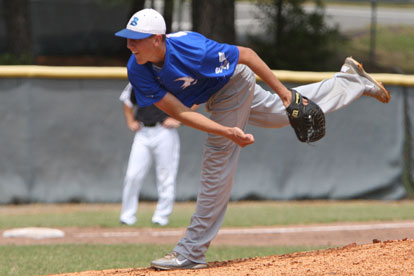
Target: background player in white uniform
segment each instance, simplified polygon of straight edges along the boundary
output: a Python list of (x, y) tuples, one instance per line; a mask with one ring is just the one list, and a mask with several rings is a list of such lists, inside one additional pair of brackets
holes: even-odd
[[(127, 46), (132, 54), (127, 66), (129, 80), (134, 88), (138, 103), (143, 106), (154, 104), (171, 116), (189, 126), (209, 133), (204, 148), (200, 188), (198, 193), (196, 209), (185, 235), (178, 243), (172, 252), (163, 257), (152, 262), (152, 266), (159, 269), (190, 268), (206, 268), (205, 254), (211, 242), (221, 227), (231, 192), (234, 175), (241, 147), (254, 143), (254, 135), (243, 132), (248, 123), (259, 127), (278, 128), (290, 125), (285, 109), (292, 102), (292, 94), (277, 78), (270, 69), (253, 50), (243, 47), (219, 43), (208, 39), (200, 34), (192, 32), (179, 32), (165, 36), (165, 21), (156, 10), (146, 9), (138, 12), (131, 17), (126, 28), (116, 33), (117, 36), (127, 38)], [(294, 88), (294, 90), (318, 104), (324, 112), (331, 112), (345, 106), (363, 95), (373, 96), (382, 102), (388, 102), (390, 98), (388, 91), (365, 72), (360, 64), (351, 58), (347, 58), (341, 72), (324, 81)], [(209, 118), (190, 109), (190, 105), (205, 103), (210, 114)], [(267, 91), (256, 84), (256, 73), (276, 94)]]
[(139, 200), (139, 194), (144, 180), (151, 166), (153, 159), (155, 162), (156, 180), (158, 195), (158, 202), (152, 220), (153, 223), (163, 226), (167, 225), (169, 221), (169, 215), (172, 213), (175, 196), (176, 177), (179, 163), (180, 147), (179, 135), (176, 128), (180, 125), (180, 122), (170, 117), (153, 105), (145, 107), (138, 108), (135, 99), (135, 95), (132, 91), (132, 87), (129, 82), (121, 94), (120, 99), (123, 103), (124, 113), (127, 124), (130, 130), (135, 132), (134, 140), (132, 145), (126, 175), (124, 181), (124, 186), (122, 196), (122, 207), (120, 219), (121, 223), (131, 225), (135, 223)]

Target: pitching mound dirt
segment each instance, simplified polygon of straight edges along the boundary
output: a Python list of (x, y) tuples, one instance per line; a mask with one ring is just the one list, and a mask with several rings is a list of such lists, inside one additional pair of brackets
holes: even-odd
[(122, 269), (98, 271), (89, 271), (78, 273), (58, 274), (68, 276), (96, 276), (101, 275), (125, 276), (178, 275), (195, 275), (202, 276), (206, 275), (223, 276), (249, 276), (257, 275), (264, 276), (295, 276), (302, 275), (323, 276), (321, 275), (348, 276), (362, 275), (367, 276), (388, 276), (392, 275), (405, 276), (414, 275), (414, 240), (410, 239), (402, 239), (404, 240), (386, 241), (382, 242), (378, 240), (374, 240), (372, 244), (358, 245), (354, 243), (344, 247), (331, 249), (308, 252), (304, 252), (258, 258), (236, 260), (221, 262), (209, 263), (209, 268), (198, 270), (187, 270), (159, 271), (149, 268), (142, 268)]

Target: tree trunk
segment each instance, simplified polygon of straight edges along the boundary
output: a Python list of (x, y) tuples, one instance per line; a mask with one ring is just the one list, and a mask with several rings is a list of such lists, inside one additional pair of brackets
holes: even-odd
[(141, 10), (144, 8), (146, 0), (133, 0), (130, 8), (130, 12), (127, 20), (129, 20), (132, 15)]
[(164, 0), (164, 7), (163, 16), (165, 20), (166, 24), (166, 32), (167, 34), (172, 32), (173, 11), (174, 7), (174, 0)]
[(276, 29), (275, 38), (275, 47), (276, 47), (275, 51), (278, 52), (282, 44), (283, 37), (282, 37), (284, 25), (284, 21), (282, 13), (283, 5), (283, 1), (285, 0), (275, 0), (275, 6), (277, 9), (277, 13), (275, 20)]
[(192, 0), (192, 14), (193, 30), (202, 34), (211, 39), (224, 43), (235, 44), (235, 0)]
[(28, 0), (3, 0), (3, 4), (5, 20), (6, 32), (6, 42), (7, 52), (15, 56), (20, 59), (31, 59), (33, 56), (33, 45), (31, 33), (31, 25), (29, 13), (29, 5)]

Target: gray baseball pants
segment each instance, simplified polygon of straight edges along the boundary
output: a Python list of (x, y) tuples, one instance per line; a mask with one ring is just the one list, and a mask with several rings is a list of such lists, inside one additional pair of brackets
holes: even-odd
[[(204, 149), (202, 164), (201, 183), (197, 199), (195, 212), (192, 216), (190, 225), (187, 229), (184, 237), (179, 241), (174, 250), (191, 261), (198, 263), (205, 263), (205, 254), (212, 240), (218, 232), (222, 224), (231, 193), (234, 176), (241, 148), (236, 144), (225, 137), (208, 134)], [(229, 83), (209, 99), (206, 106), (212, 120), (226, 126), (234, 127), (236, 126), (244, 130), (248, 124), (266, 128), (278, 128), (290, 125), (281, 99), (275, 94), (265, 90), (260, 86), (256, 84), (255, 74), (247, 66), (238, 65)], [(368, 80), (355, 74), (338, 73), (332, 78), (320, 82), (293, 88), (298, 92), (317, 103), (325, 113), (333, 111), (345, 106), (362, 95), (367, 86), (373, 86)]]

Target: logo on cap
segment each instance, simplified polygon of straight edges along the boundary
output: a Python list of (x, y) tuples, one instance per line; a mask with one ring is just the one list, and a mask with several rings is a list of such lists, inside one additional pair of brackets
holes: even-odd
[(139, 17), (138, 19), (138, 17), (134, 17), (130, 24), (130, 25), (135, 26), (138, 24)]

